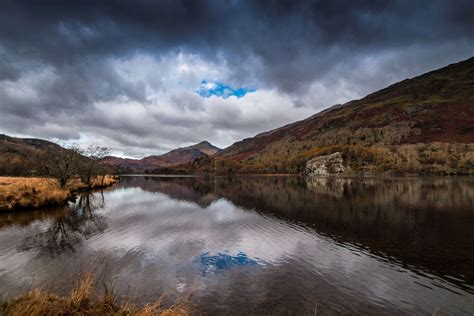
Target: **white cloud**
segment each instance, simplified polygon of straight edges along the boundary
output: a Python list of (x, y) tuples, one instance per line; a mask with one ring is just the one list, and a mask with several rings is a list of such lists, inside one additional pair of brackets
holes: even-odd
[[(96, 102), (85, 112), (75, 116), (72, 125), (83, 135), (79, 142), (85, 146), (90, 142), (97, 142), (109, 146), (114, 154), (136, 158), (164, 152), (180, 146), (184, 146), (204, 140), (208, 140), (220, 147), (226, 147), (236, 141), (305, 117), (314, 113), (310, 108), (296, 107), (290, 97), (275, 90), (259, 90), (239, 98), (231, 96), (226, 99), (214, 96), (203, 98), (195, 92), (202, 84), (202, 78), (216, 78), (221, 81), (229, 80), (226, 76), (229, 72), (223, 63), (218, 64), (207, 62), (196, 56), (180, 52), (174, 55), (170, 54), (161, 58), (140, 54), (125, 60), (108, 60), (107, 64), (118, 74), (120, 82), (129, 87), (135, 87), (141, 84), (145, 85), (146, 96), (144, 100), (133, 99), (126, 94), (119, 98)], [(213, 82), (207, 82), (206, 88), (212, 88)]]

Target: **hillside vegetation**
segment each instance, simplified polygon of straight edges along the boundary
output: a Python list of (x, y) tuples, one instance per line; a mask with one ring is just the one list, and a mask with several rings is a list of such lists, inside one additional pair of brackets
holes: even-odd
[(57, 154), (63, 150), (63, 148), (55, 143), (40, 139), (18, 138), (12, 137), (5, 135), (0, 135), (0, 175), (17, 176), (24, 176), (39, 175), (41, 172), (39, 163), (39, 158), (47, 153), (53, 154)]
[(173, 168), (178, 172), (253, 173), (301, 173), (308, 159), (340, 151), (348, 167), (348, 173), (403, 173), (474, 174), (474, 58), (469, 59), (423, 75), (397, 83), (360, 99), (341, 105), (337, 105), (301, 121), (239, 141), (217, 153), (213, 159), (203, 158), (188, 164)]

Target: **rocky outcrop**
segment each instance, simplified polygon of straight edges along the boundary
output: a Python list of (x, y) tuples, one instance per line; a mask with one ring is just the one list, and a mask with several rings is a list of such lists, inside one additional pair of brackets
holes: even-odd
[(344, 173), (345, 169), (341, 152), (337, 152), (332, 154), (318, 157), (312, 159), (307, 162), (305, 170), (305, 175), (330, 175)]

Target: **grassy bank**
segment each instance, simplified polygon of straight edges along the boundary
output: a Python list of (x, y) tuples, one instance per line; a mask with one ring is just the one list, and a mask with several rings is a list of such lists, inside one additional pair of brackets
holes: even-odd
[(92, 182), (91, 186), (84, 185), (79, 179), (71, 181), (65, 188), (60, 188), (56, 179), (42, 178), (5, 177), (0, 177), (0, 211), (11, 211), (20, 209), (33, 208), (63, 204), (69, 199), (74, 192), (87, 189), (95, 189), (112, 185), (118, 180), (111, 176), (106, 176), (102, 182), (102, 177), (98, 177)]
[(1, 303), (0, 310), (1, 315), (71, 315), (163, 315), (171, 316), (180, 315), (187, 315), (188, 311), (184, 303), (168, 307), (164, 307), (160, 304), (160, 300), (142, 307), (136, 306), (127, 302), (120, 302), (113, 293), (106, 290), (100, 295), (95, 295), (96, 291), (96, 282), (93, 274), (88, 273), (68, 295), (62, 296), (40, 289), (34, 289), (19, 297), (6, 302)]

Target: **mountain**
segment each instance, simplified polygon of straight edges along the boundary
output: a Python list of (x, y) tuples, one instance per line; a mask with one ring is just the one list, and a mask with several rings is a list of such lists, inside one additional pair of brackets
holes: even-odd
[(1, 134), (0, 137), (0, 175), (24, 175), (29, 170), (34, 169), (33, 163), (28, 157), (33, 157), (46, 150), (59, 150), (60, 146), (57, 145), (48, 141), (36, 139), (26, 139), (16, 138)]
[(298, 173), (303, 171), (306, 163), (311, 158), (341, 151), (349, 170), (360, 172), (429, 173), (474, 173), (474, 57), (461, 62), (392, 85), (358, 100), (351, 101), (342, 105), (336, 105), (303, 120), (239, 141), (217, 153), (211, 161), (200, 161), (180, 167), (180, 169), (194, 172), (243, 173)]
[[(37, 175), (41, 174), (40, 168), (41, 160), (51, 156), (58, 157), (67, 150), (55, 143), (41, 139), (29, 138), (18, 138), (0, 134), (0, 175), (19, 176), (24, 176)], [(87, 160), (87, 158), (77, 153), (78, 158)]]
[(139, 171), (154, 170), (173, 166), (188, 163), (196, 159), (211, 156), (218, 152), (220, 149), (207, 141), (204, 141), (197, 144), (187, 147), (175, 149), (162, 155), (154, 155), (145, 157), (141, 159), (130, 159), (111, 156), (105, 157), (102, 162), (121, 168), (124, 171)]

